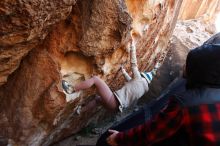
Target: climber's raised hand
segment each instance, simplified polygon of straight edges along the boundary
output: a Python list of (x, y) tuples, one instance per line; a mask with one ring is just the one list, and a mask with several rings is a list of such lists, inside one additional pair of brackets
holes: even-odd
[[(136, 45), (134, 41), (132, 40), (128, 47), (131, 49), (129, 49), (130, 51), (130, 59), (131, 67), (134, 78), (134, 79), (138, 79), (141, 78), (141, 75), (138, 69), (136, 54), (136, 48), (135, 44)], [(122, 65), (121, 69), (124, 76), (127, 81), (130, 81), (131, 79), (131, 78), (123, 67)]]

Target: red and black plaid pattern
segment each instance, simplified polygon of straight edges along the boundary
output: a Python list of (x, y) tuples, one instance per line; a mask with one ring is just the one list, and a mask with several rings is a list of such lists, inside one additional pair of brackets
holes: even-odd
[(164, 139), (169, 138), (177, 132), (180, 128), (184, 128), (186, 130), (188, 139), (186, 139), (190, 145), (197, 146), (215, 146), (220, 145), (220, 103), (214, 104), (202, 105), (182, 108), (176, 100), (171, 100), (167, 106), (157, 115), (150, 121), (149, 121), (144, 124), (129, 130), (125, 132), (121, 132), (118, 134), (116, 139), (119, 145), (120, 146), (142, 146), (151, 145), (155, 143), (159, 142)]
[(200, 146), (220, 146), (220, 103), (215, 103), (217, 104), (204, 104), (202, 105), (189, 107), (184, 109), (184, 125), (186, 128), (188, 134), (189, 132), (190, 136), (189, 135), (191, 145)]

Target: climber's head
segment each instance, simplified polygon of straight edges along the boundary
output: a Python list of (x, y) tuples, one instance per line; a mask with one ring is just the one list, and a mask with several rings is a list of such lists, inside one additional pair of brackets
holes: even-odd
[(220, 33), (218, 33), (218, 34), (212, 37), (208, 40), (201, 46), (194, 49), (190, 51), (187, 57), (185, 69), (186, 76), (187, 82), (187, 87), (190, 88), (198, 88), (207, 87), (220, 88)]

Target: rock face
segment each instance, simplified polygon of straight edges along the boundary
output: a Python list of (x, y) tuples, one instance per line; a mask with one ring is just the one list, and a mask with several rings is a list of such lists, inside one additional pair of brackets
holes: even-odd
[(219, 27), (220, 19), (220, 0), (192, 0), (194, 1), (188, 0), (184, 0), (182, 4), (179, 16), (180, 21), (181, 20), (198, 19), (204, 22), (205, 25), (210, 25), (206, 28), (208, 28), (208, 32), (209, 31), (216, 33), (220, 31), (220, 25)]
[(66, 18), (71, 11), (72, 5), (76, 2), (73, 0), (57, 0), (53, 1), (41, 0), (43, 1), (35, 0), (25, 0), (27, 1), (11, 0), (13, 1), (2, 0), (0, 3), (0, 61), (1, 65), (0, 74), (0, 85), (4, 84), (7, 80), (8, 75), (9, 75), (18, 68), (19, 65), (22, 58), (27, 55), (27, 53), (43, 40), (46, 36), (48, 32), (49, 27), (59, 21)]
[(100, 76), (113, 90), (120, 88), (124, 81), (119, 70), (122, 63), (129, 72), (129, 51), (127, 46), (131, 39), (130, 31), (132, 31), (137, 42), (137, 49), (138, 62), (140, 70), (151, 70), (155, 63), (162, 60), (167, 51), (166, 46), (174, 28), (182, 1), (164, 0), (147, 1), (143, 0), (138, 1), (128, 0), (124, 1), (110, 0), (83, 0), (75, 2), (74, 0), (55, 0), (51, 1), (39, 0), (25, 1), (15, 0), (11, 1), (3, 0), (0, 3), (0, 60), (1, 64), (0, 75), (0, 117), (0, 136), (5, 140), (14, 145), (31, 146), (36, 146), (40, 145), (47, 146), (65, 137), (75, 133), (85, 126), (92, 120), (102, 117), (102, 108), (98, 108), (84, 112), (77, 116), (74, 112), (78, 105), (86, 104), (92, 97), (95, 92), (94, 89), (83, 91), (69, 95), (65, 95), (60, 86), (60, 82), (63, 78), (74, 84), (95, 75)]
[(195, 48), (201, 45), (206, 41), (213, 35), (207, 28), (205, 23), (199, 20), (184, 20), (186, 21), (179, 20), (176, 24), (173, 34), (168, 45), (169, 50), (164, 61), (162, 65), (158, 71), (156, 76), (152, 82), (150, 86), (150, 89), (148, 93), (141, 99), (139, 103), (146, 103), (146, 99), (147, 100), (158, 97), (163, 90), (166, 89), (169, 84), (177, 77), (182, 76), (182, 73), (183, 67), (185, 63), (187, 55), (190, 50)]
[(220, 12), (220, 0), (188, 0), (184, 0), (180, 11), (179, 18), (185, 20), (191, 19), (195, 19), (203, 17), (206, 21), (211, 21), (215, 18), (217, 13)]

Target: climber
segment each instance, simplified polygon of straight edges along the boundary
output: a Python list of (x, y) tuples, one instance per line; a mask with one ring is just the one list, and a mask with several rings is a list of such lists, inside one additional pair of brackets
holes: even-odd
[[(168, 95), (169, 99), (168, 104), (162, 108), (158, 114), (154, 115), (152, 119), (148, 120), (141, 125), (135, 125), (135, 128), (130, 127), (120, 132), (116, 130), (109, 130), (110, 134), (106, 139), (110, 146), (123, 146), (156, 145), (164, 140), (172, 138), (179, 134), (181, 135), (180, 140), (184, 140), (184, 145), (203, 146), (215, 146), (220, 145), (220, 59), (220, 32), (207, 41), (202, 45), (190, 51), (187, 56), (185, 68), (185, 82), (182, 87), (185, 87), (178, 91)], [(102, 144), (102, 146), (107, 146), (106, 144)], [(160, 144), (164, 146), (164, 143)], [(176, 143), (175, 145), (180, 145)]]
[(69, 94), (76, 92), (80, 90), (86, 89), (94, 85), (96, 86), (97, 90), (99, 96), (97, 96), (84, 107), (85, 108), (80, 111), (84, 111), (96, 106), (96, 105), (100, 103), (106, 108), (113, 111), (117, 111), (117, 110), (121, 111), (129, 106), (139, 99), (140, 97), (144, 95), (144, 93), (148, 91), (148, 85), (151, 81), (156, 72), (159, 67), (159, 62), (156, 66), (151, 72), (142, 72), (140, 73), (138, 69), (136, 55), (136, 47), (134, 41), (131, 41), (130, 47), (131, 55), (131, 66), (134, 78), (132, 79), (128, 74), (122, 66), (121, 69), (124, 76), (127, 81), (125, 84), (120, 90), (113, 92), (111, 90), (105, 82), (98, 77), (96, 76), (93, 77), (80, 83), (75, 85), (74, 87), (64, 80), (62, 82), (62, 86), (65, 92)]

